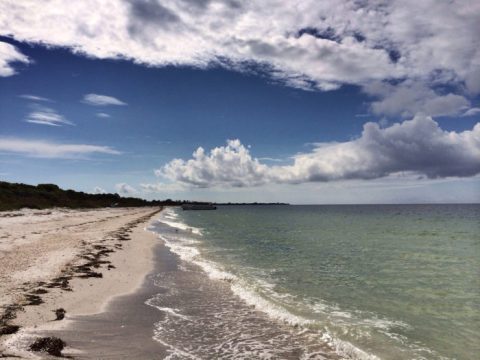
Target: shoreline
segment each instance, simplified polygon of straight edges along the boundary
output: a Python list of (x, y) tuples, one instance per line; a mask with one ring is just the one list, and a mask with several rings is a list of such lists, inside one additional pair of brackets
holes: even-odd
[[(26, 350), (41, 331), (63, 329), (71, 323), (71, 319), (77, 316), (102, 313), (115, 297), (135, 293), (142, 285), (145, 278), (154, 268), (154, 247), (159, 243), (156, 235), (146, 229), (152, 218), (163, 209), (149, 207), (145, 208), (124, 208), (81, 210), (53, 209), (40, 211), (24, 210), (2, 213), (0, 219), (0, 259), (2, 274), (0, 302), (3, 329), (19, 326), (19, 330), (11, 334), (0, 335), (0, 357), (19, 356), (23, 358), (38, 358), (37, 354)], [(57, 309), (63, 309), (67, 312), (63, 320), (55, 321)], [(132, 256), (143, 261), (131, 261)]]
[(313, 341), (304, 330), (271, 318), (267, 313), (248, 303), (232, 291), (230, 282), (225, 279), (212, 279), (202, 267), (185, 259), (173, 252), (163, 236), (189, 236), (191, 229), (181, 230), (165, 225), (163, 216), (152, 228), (160, 238), (154, 249), (155, 266), (145, 278), (141, 287), (128, 295), (116, 297), (109, 302), (103, 313), (69, 317), (70, 326), (38, 329), (37, 334), (44, 336), (58, 336), (68, 344), (63, 354), (80, 360), (95, 359), (137, 359), (141, 360), (158, 359), (229, 357), (274, 358), (297, 359), (303, 352), (317, 358), (337, 360), (341, 358), (326, 344)]

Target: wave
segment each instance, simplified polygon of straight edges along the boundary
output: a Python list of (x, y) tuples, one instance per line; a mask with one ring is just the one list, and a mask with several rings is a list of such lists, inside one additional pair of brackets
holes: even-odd
[(194, 227), (186, 225), (186, 224), (180, 221), (175, 221), (177, 218), (177, 216), (173, 216), (171, 211), (172, 210), (169, 209), (165, 210), (166, 214), (162, 217), (160, 221), (165, 224), (175, 229), (178, 229), (186, 232), (190, 232), (197, 235), (202, 235), (202, 230), (199, 228)]

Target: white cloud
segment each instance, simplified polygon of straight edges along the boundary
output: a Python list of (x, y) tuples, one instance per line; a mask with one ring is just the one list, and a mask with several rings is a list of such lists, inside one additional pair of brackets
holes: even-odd
[(42, 102), (52, 102), (52, 100), (47, 98), (35, 95), (27, 94), (21, 94), (23, 95), (19, 95), (19, 97), (28, 100)]
[(262, 157), (258, 159), (262, 161), (278, 162), (282, 162), (285, 160), (278, 158), (266, 157)]
[(435, 91), (422, 82), (408, 80), (398, 84), (390, 84), (383, 82), (373, 82), (365, 86), (364, 90), (367, 94), (375, 96), (380, 99), (371, 104), (372, 111), (377, 114), (382, 114), (390, 116), (399, 114), (406, 118), (411, 117), (418, 113), (423, 113), (432, 116), (453, 116), (461, 114), (470, 107), (470, 101), (463, 96), (451, 93), (444, 94), (440, 94)]
[(96, 116), (102, 118), (110, 118), (111, 116), (109, 114), (101, 112), (97, 113), (96, 112)]
[[(378, 81), (408, 79), (434, 91), (436, 96), (428, 92), (419, 92), (418, 96), (426, 96), (424, 105), (419, 98), (413, 105), (436, 114), (453, 113), (466, 104), (469, 98), (480, 92), (480, 38), (477, 33), (480, 20), (480, 3), (468, 0), (449, 1), (425, 0), (393, 0), (388, 2), (339, 0), (306, 0), (293, 4), (279, 0), (250, 1), (220, 0), (166, 0), (162, 1), (148, 0), (107, 2), (98, 0), (67, 2), (61, 0), (25, 1), (5, 0), (0, 3), (0, 33), (22, 41), (69, 48), (75, 53), (97, 58), (125, 59), (150, 66), (184, 65), (202, 68), (214, 64), (242, 71), (250, 71), (252, 63), (259, 65), (271, 77), (292, 86), (305, 89), (333, 90), (344, 84), (355, 84), (363, 87)], [(400, 105), (377, 106), (377, 111), (405, 112)], [(436, 93), (435, 88), (444, 85), (450, 86), (452, 95)], [(392, 94), (401, 104), (405, 97)], [(384, 101), (385, 96), (380, 95), (380, 102)]]
[(138, 191), (133, 187), (126, 183), (119, 183), (115, 185), (115, 187), (117, 191), (120, 195), (133, 195), (138, 193)]
[(262, 185), (267, 180), (269, 168), (265, 165), (261, 164), (258, 160), (251, 157), (249, 150), (242, 145), (239, 140), (228, 140), (227, 146), (215, 148), (210, 151), (210, 154), (206, 154), (203, 148), (199, 147), (193, 154), (193, 159), (185, 161), (180, 159), (174, 159), (160, 170), (156, 170), (156, 174), (163, 176), (171, 180), (199, 187), (207, 187), (227, 185), (237, 187)]
[(106, 190), (98, 186), (96, 186), (93, 191), (94, 194), (106, 194), (107, 192)]
[(27, 115), (26, 122), (44, 125), (55, 126), (70, 125), (74, 125), (73, 123), (67, 120), (64, 116), (60, 114), (55, 110), (51, 108), (40, 106), (34, 106), (35, 110), (31, 112)]
[(90, 105), (97, 106), (104, 106), (115, 105), (120, 106), (127, 105), (126, 103), (114, 97), (105, 95), (101, 95), (92, 93), (84, 95), (83, 102)]
[(180, 183), (167, 183), (169, 184), (161, 183), (157, 183), (151, 184), (147, 183), (143, 183), (139, 185), (143, 191), (147, 193), (153, 193), (178, 192), (182, 192), (186, 190), (187, 188), (186, 186)]
[(30, 62), (29, 58), (25, 55), (20, 52), (16, 47), (10, 44), (0, 41), (0, 77), (6, 77), (14, 75), (17, 73), (13, 65), (13, 64), (18, 63), (29, 64)]
[(476, 107), (472, 108), (471, 108), (468, 110), (463, 114), (461, 115), (464, 117), (472, 116), (476, 115), (480, 113), (480, 108)]
[(64, 144), (41, 140), (35, 140), (15, 138), (0, 138), (0, 152), (4, 152), (17, 154), (31, 157), (46, 158), (56, 158), (81, 159), (93, 154), (101, 154), (118, 155), (120, 152), (110, 147), (84, 144)]
[(243, 146), (239, 140), (229, 140), (226, 146), (214, 148), (208, 154), (201, 148), (196, 149), (191, 160), (174, 159), (156, 172), (157, 176), (186, 185), (203, 188), (212, 187), (247, 187), (275, 183), (297, 184), (311, 182), (323, 182), (358, 179), (365, 180), (405, 174), (431, 178), (460, 177), (469, 177), (480, 173), (480, 122), (472, 130), (461, 132), (449, 132), (442, 130), (432, 118), (420, 114), (412, 119), (381, 129), (378, 124), (370, 122), (365, 124), (361, 136), (357, 139), (341, 143), (318, 143), (312, 151), (294, 156), (293, 164), (285, 166), (267, 166), (251, 155), (248, 149)]

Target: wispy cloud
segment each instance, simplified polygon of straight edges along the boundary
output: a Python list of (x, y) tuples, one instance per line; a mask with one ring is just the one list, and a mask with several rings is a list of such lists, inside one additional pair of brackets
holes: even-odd
[(315, 148), (303, 154), (298, 154), (293, 157), (293, 164), (282, 166), (267, 165), (252, 156), (249, 150), (238, 140), (229, 140), (226, 146), (216, 147), (208, 153), (201, 147), (194, 152), (193, 158), (188, 160), (174, 159), (155, 173), (171, 181), (198, 188), (219, 187), (245, 187), (258, 186), (271, 183), (292, 184), (346, 180), (362, 180), (375, 179), (407, 173), (422, 178), (470, 177), (480, 174), (480, 122), (471, 129), (461, 132), (446, 132), (430, 117), (419, 115), (412, 119), (383, 128), (376, 123), (370, 122), (365, 124), (361, 136), (351, 141), (336, 143), (314, 144)]
[(25, 55), (20, 52), (16, 47), (10, 44), (0, 41), (0, 77), (6, 77), (11, 76), (16, 74), (17, 72), (14, 67), (14, 64), (17, 63), (29, 64), (31, 62), (29, 58)]
[(47, 98), (35, 95), (27, 94), (21, 94), (23, 95), (19, 95), (19, 97), (28, 100), (42, 102), (53, 102), (52, 100)]
[(100, 118), (109, 118), (112, 116), (106, 113), (100, 112), (95, 114), (97, 115), (96, 116)]
[(83, 102), (89, 105), (96, 106), (110, 106), (108, 105), (124, 106), (128, 104), (112, 96), (89, 93), (91, 94), (86, 94), (83, 99)]
[(67, 120), (64, 116), (60, 114), (54, 109), (42, 106), (34, 106), (34, 111), (30, 112), (27, 116), (25, 120), (26, 122), (38, 124), (43, 125), (55, 126), (70, 125), (75, 125), (71, 121)]
[(465, 112), (462, 116), (463, 117), (473, 116), (479, 114), (480, 112), (480, 108), (476, 107), (472, 108), (471, 108)]
[(58, 143), (42, 140), (36, 140), (16, 138), (0, 138), (0, 152), (13, 153), (30, 157), (45, 158), (87, 159), (90, 155), (99, 154), (118, 155), (122, 153), (108, 146), (103, 146), (84, 144), (74, 144)]

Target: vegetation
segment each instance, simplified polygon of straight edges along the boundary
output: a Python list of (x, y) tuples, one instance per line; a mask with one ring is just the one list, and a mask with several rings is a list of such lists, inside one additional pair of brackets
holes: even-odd
[(160, 200), (149, 201), (142, 199), (130, 197), (122, 197), (117, 194), (91, 194), (69, 190), (64, 190), (53, 184), (40, 184), (36, 186), (18, 183), (0, 182), (0, 211), (27, 208), (42, 209), (54, 207), (81, 208), (95, 208), (116, 206), (123, 207), (132, 207), (151, 206), (176, 205), (177, 203), (171, 200), (159, 201)]
[[(212, 204), (207, 202), (203, 202), (183, 200), (158, 200), (148, 201), (143, 199), (130, 197), (121, 197), (120, 195), (108, 193), (104, 194), (92, 194), (70, 190), (64, 190), (53, 184), (40, 184), (36, 186), (19, 183), (12, 183), (0, 181), (0, 211), (13, 210), (24, 208), (43, 209), (55, 207), (63, 207), (76, 209), (81, 208), (124, 207), (163, 206), (172, 206), (186, 204)], [(288, 205), (284, 203), (212, 203), (215, 205)]]

